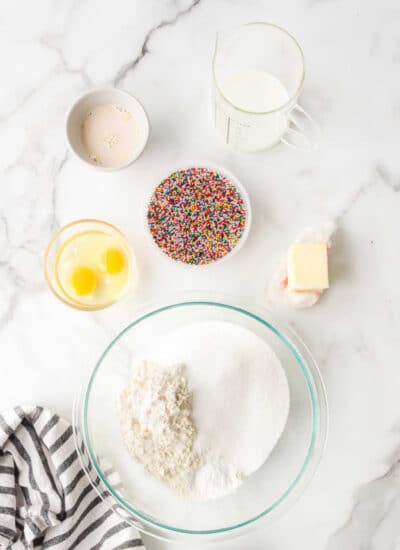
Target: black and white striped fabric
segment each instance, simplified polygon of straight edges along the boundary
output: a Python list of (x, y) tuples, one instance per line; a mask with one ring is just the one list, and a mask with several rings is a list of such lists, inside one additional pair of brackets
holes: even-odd
[(41, 407), (17, 407), (0, 416), (0, 549), (23, 549), (40, 548), (54, 550), (119, 550), (144, 547), (137, 531), (114, 512), (100, 486), (99, 493), (93, 488), (82, 469), (74, 443), (72, 426), (55, 414)]

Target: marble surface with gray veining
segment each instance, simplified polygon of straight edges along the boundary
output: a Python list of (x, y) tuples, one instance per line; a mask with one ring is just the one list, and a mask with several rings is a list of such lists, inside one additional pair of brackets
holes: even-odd
[[(400, 6), (397, 0), (370, 2), (359, 0), (116, 0), (112, 2), (93, 0), (15, 0), (2, 3), (0, 11), (0, 64), (3, 78), (0, 88), (0, 401), (2, 409), (21, 402), (41, 403), (70, 418), (72, 401), (83, 372), (90, 368), (112, 336), (130, 320), (143, 302), (192, 290), (224, 292), (252, 297), (266, 304), (266, 288), (277, 260), (295, 235), (308, 224), (334, 218), (339, 225), (331, 257), (331, 289), (312, 311), (286, 312), (288, 319), (309, 344), (322, 370), (330, 403), (330, 432), (326, 453), (313, 482), (292, 510), (266, 530), (218, 547), (233, 550), (400, 550), (400, 366), (399, 362), (400, 318)], [(256, 20), (272, 21), (289, 29), (303, 45), (308, 72), (300, 101), (321, 126), (322, 136), (319, 152), (307, 155), (281, 146), (264, 154), (243, 155), (226, 148), (215, 136), (208, 114), (209, 64), (216, 29)], [(254, 223), (248, 242), (239, 254), (217, 268), (190, 271), (164, 261), (146, 240), (142, 214), (147, 196), (161, 176), (187, 159), (207, 160), (223, 165), (238, 176), (248, 189), (254, 212)], [(42, 254), (51, 235), (64, 223), (84, 216), (106, 219), (124, 230), (135, 248), (143, 277), (136, 296), (110, 309), (93, 314), (76, 312), (57, 301), (47, 288), (42, 273)], [(153, 130), (145, 153), (127, 170), (105, 175), (84, 166), (67, 151), (64, 135), (65, 112), (73, 100), (87, 89), (106, 83), (132, 91), (146, 106)], [(148, 550), (167, 548), (165, 544), (148, 541)]]

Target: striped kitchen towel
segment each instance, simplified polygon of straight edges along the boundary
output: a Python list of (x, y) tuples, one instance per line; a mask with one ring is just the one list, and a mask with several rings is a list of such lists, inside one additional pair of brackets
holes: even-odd
[(57, 415), (41, 407), (17, 407), (0, 416), (0, 549), (23, 549), (40, 548), (54, 550), (117, 550), (144, 547), (137, 531), (112, 510), (112, 503), (98, 480), (97, 492), (91, 485), (81, 466), (74, 443), (72, 426)]

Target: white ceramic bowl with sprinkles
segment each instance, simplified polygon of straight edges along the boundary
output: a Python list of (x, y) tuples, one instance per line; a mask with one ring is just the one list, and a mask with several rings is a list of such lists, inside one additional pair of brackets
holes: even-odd
[(251, 210), (250, 201), (246, 190), (236, 177), (223, 168), (208, 164), (194, 163), (173, 171), (160, 182), (152, 193), (147, 206), (146, 219), (147, 227), (153, 241), (166, 256), (173, 260), (186, 265), (197, 266), (209, 265), (226, 260), (238, 252), (245, 242), (251, 226)]

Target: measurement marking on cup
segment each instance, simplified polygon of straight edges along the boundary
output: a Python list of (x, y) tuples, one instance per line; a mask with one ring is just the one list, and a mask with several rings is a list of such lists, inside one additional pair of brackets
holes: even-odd
[(230, 130), (230, 120), (231, 120), (229, 116), (228, 115), (227, 124), (226, 141), (227, 144), (229, 144)]

